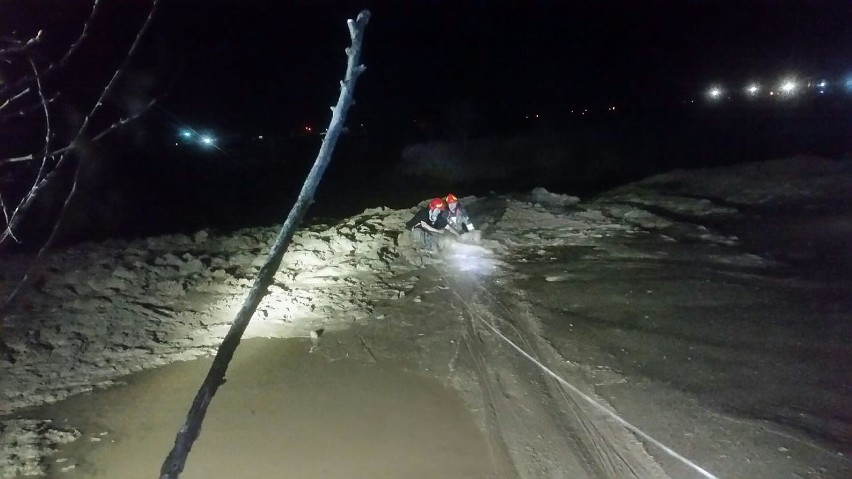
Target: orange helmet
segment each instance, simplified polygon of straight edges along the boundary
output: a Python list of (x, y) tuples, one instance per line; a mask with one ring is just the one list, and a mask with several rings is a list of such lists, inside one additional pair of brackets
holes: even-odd
[(440, 198), (434, 198), (434, 199), (430, 201), (429, 206), (428, 205), (429, 210), (435, 210), (433, 209), (443, 210), (446, 206), (444, 200)]
[(447, 204), (452, 203), (458, 202), (458, 199), (454, 194), (450, 193), (443, 199), (445, 200)]

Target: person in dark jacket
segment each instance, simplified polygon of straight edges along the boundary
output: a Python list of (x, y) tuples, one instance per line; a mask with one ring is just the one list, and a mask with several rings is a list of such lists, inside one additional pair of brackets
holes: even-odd
[(406, 227), (410, 232), (413, 243), (422, 245), (432, 249), (438, 249), (438, 237), (444, 234), (449, 228), (447, 220), (441, 213), (446, 207), (443, 199), (439, 198), (432, 199), (427, 207), (422, 208), (406, 223)]
[(474, 231), (475, 228), (469, 217), (466, 210), (462, 205), (454, 194), (450, 193), (444, 198), (447, 208), (441, 212), (446, 219), (449, 225), (458, 234)]

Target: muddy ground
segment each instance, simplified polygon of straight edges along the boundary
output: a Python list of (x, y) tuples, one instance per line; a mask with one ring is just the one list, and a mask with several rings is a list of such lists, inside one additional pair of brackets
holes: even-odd
[[(557, 478), (706, 477), (609, 415), (613, 410), (629, 424), (720, 478), (843, 478), (852, 476), (852, 419), (850, 254), (852, 173), (844, 162), (801, 158), (712, 170), (671, 172), (584, 201), (539, 190), (523, 195), (463, 199), (483, 232), (478, 244), (453, 243), (437, 255), (415, 250), (398, 231), (413, 211), (377, 208), (334, 225), (313, 227), (298, 234), (273, 287), (250, 326), (243, 343), (190, 458), (184, 477), (298, 477), (443, 477)], [(4, 322), (9, 354), (2, 363), (2, 477), (44, 474), (54, 477), (155, 477), (214, 351), (273, 238), (275, 228), (257, 228), (230, 233), (214, 232), (82, 245), (59, 252), (19, 313)], [(7, 289), (28, 258), (3, 258), (2, 285)], [(539, 361), (537, 366), (507, 343), (507, 339)], [(545, 368), (572, 386), (556, 381)]]

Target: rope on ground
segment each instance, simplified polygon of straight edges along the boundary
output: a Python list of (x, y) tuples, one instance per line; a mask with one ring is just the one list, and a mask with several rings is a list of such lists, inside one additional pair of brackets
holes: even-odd
[[(504, 335), (495, 327), (479, 315), (474, 313), (468, 305), (464, 298), (457, 292), (458, 288), (453, 288), (454, 292), (470, 315), (476, 319), (523, 356), (534, 364), (564, 387), (568, 389), (597, 409), (605, 413), (630, 431), (656, 446), (674, 458), (708, 479), (718, 479), (718, 477), (649, 435), (624, 419), (586, 394), (554, 372)], [(440, 267), (444, 277), (450, 278), (454, 276), (453, 272)], [(480, 286), (486, 293), (490, 294), (485, 288)], [(520, 337), (524, 339), (523, 335), (518, 331)], [(510, 322), (506, 321), (510, 325), (517, 330)]]
[(693, 462), (625, 420), (612, 411), (596, 401), (565, 380), (532, 356), (501, 333), (499, 330), (477, 315), (473, 315), (490, 330), (522, 355), (533, 363), (548, 375), (570, 390), (590, 404), (599, 410), (605, 413), (627, 429), (660, 448), (674, 458), (678, 460), (699, 473), (703, 476), (709, 479), (718, 479), (717, 477)]
[(340, 93), (337, 105), (332, 108), (332, 116), (328, 130), (314, 164), (305, 181), (301, 191), (286, 220), (278, 234), (266, 260), (234, 321), (226, 335), (214, 359), (213, 363), (192, 404), (184, 424), (177, 434), (174, 445), (161, 467), (160, 479), (176, 479), (183, 470), (188, 455), (194, 442), (200, 434), (201, 426), (210, 402), (223, 381), (230, 361), (250, 320), (272, 282), (291, 239), (311, 203), (320, 180), (331, 159), (331, 154), (342, 131), (347, 111), (353, 102), (353, 92), (357, 78), (366, 68), (359, 63), (364, 31), (370, 16), (370, 12), (365, 10), (358, 14), (357, 20), (348, 20), (352, 47), (345, 49), (348, 58), (345, 78), (340, 84)]

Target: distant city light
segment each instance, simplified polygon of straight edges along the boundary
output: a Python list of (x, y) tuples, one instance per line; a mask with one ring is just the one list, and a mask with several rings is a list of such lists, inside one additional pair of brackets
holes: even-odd
[[(202, 134), (190, 128), (185, 128), (180, 130), (179, 135), (181, 139), (186, 141), (183, 143), (195, 144), (199, 144), (205, 147), (211, 147), (215, 146), (216, 141), (214, 137), (208, 134)], [(175, 144), (179, 146), (179, 142)]]
[(786, 80), (781, 84), (780, 88), (782, 92), (789, 95), (790, 94), (794, 93), (797, 87), (797, 85), (795, 81), (791, 80)]
[(709, 91), (708, 90), (708, 95), (713, 99), (717, 99), (721, 97), (722, 93), (722, 89), (719, 87), (711, 87)]
[[(733, 91), (727, 91), (721, 83), (711, 84), (701, 93), (706, 100), (719, 102), (724, 100), (747, 99), (756, 102), (759, 98), (772, 97), (776, 99), (790, 99), (799, 97), (808, 98), (814, 98), (834, 96), (841, 93), (852, 94), (852, 74), (848, 73), (842, 77), (807, 77), (801, 73), (790, 73), (779, 78), (777, 83), (773, 83), (774, 88), (768, 88), (766, 84), (759, 81), (746, 81), (739, 91), (739, 95), (735, 95)], [(684, 103), (690, 103), (693, 101), (685, 98)]]
[(263, 135), (258, 135), (257, 139), (262, 140), (264, 139)]

